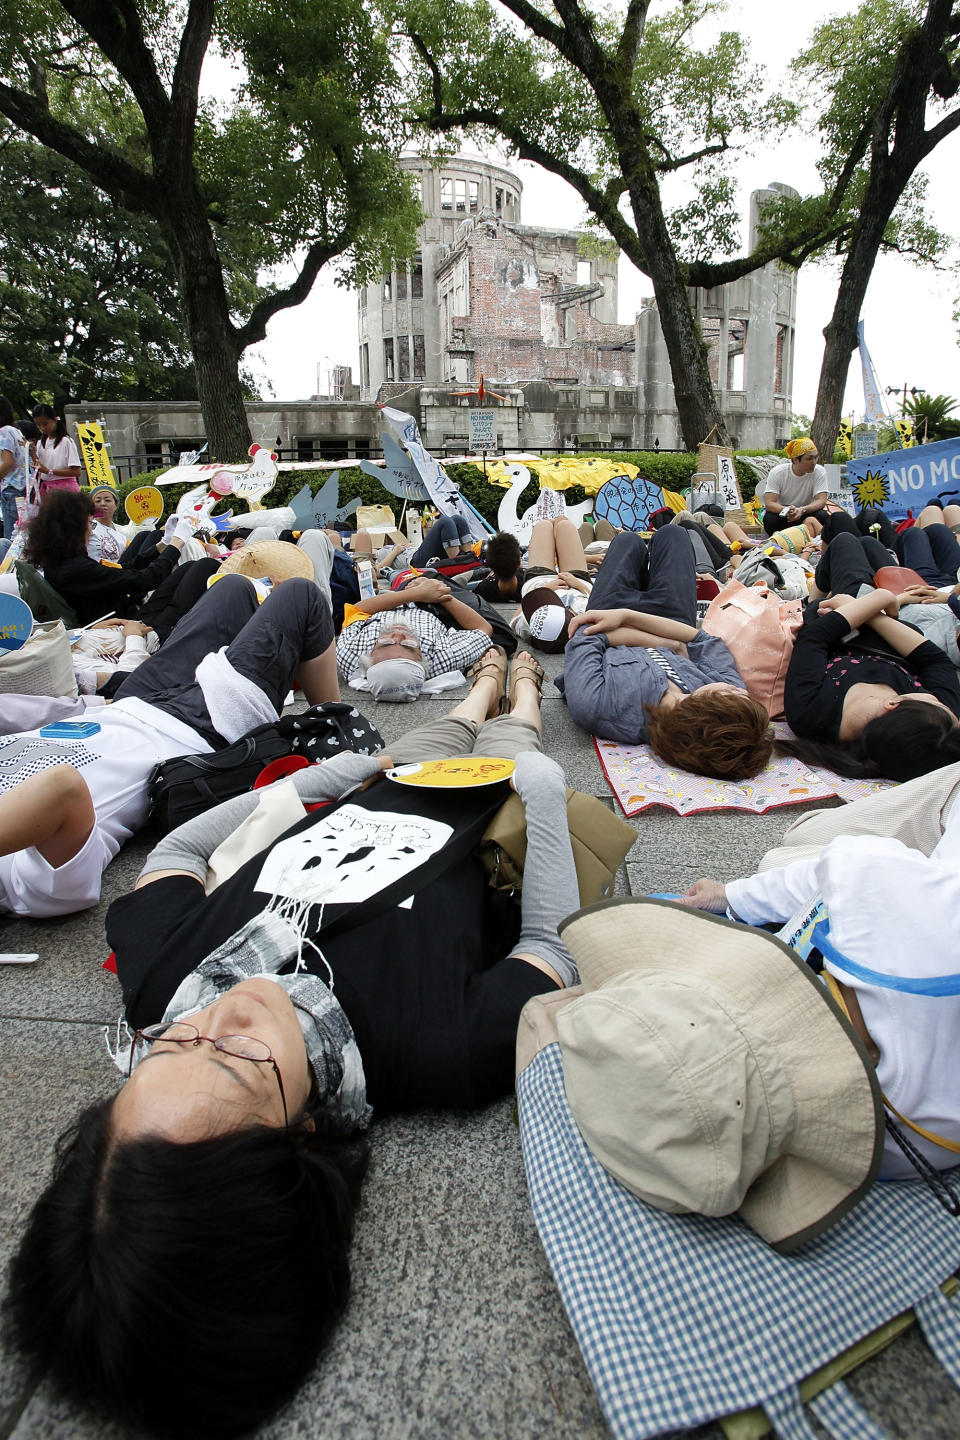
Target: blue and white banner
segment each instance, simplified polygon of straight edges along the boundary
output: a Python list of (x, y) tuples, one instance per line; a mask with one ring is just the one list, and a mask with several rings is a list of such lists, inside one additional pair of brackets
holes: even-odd
[(960, 503), (960, 437), (850, 460), (846, 464), (847, 477), (858, 510), (867, 506), (879, 506), (895, 519), (905, 518), (909, 509), (916, 516), (923, 507), (933, 501)]
[(861, 360), (864, 395), (865, 417), (869, 424), (885, 424), (886, 418), (883, 400), (876, 377), (872, 361), (864, 337), (864, 325), (862, 321), (857, 326), (857, 337)]

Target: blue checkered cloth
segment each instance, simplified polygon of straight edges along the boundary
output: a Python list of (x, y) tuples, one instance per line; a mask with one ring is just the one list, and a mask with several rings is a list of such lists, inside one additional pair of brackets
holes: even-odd
[[(604, 1170), (587, 1148), (566, 1104), (559, 1044), (542, 1049), (517, 1082), (521, 1136), (529, 1191), (540, 1238), (613, 1436), (634, 1440), (692, 1426), (761, 1404), (782, 1436), (812, 1436), (799, 1400), (798, 1382), (880, 1326), (914, 1305), (934, 1353), (960, 1385), (960, 1304), (948, 1302), (938, 1287), (960, 1264), (960, 1220), (948, 1216), (923, 1182), (879, 1182), (850, 1214), (820, 1238), (786, 1257), (777, 1254), (739, 1220), (670, 1215), (644, 1204)], [(836, 1435), (865, 1437), (882, 1435), (839, 1383), (812, 1404), (819, 1418)]]

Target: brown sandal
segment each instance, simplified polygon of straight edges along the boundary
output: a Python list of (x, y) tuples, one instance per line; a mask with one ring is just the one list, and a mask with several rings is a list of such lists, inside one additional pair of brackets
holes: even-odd
[(545, 679), (545, 671), (533, 655), (526, 651), (521, 651), (514, 657), (510, 671), (509, 708), (511, 712), (516, 699), (517, 682), (524, 677), (531, 680), (536, 684), (538, 696), (542, 697)]
[(497, 683), (497, 692), (487, 718), (492, 718), (502, 713), (506, 688), (508, 661), (505, 650), (498, 645), (487, 650), (469, 671), (469, 677), (475, 681), (482, 676), (487, 675), (493, 676)]

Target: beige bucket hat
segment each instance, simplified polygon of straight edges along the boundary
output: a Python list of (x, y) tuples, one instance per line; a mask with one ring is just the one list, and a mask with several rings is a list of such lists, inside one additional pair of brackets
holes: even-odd
[(221, 564), (218, 574), (237, 573), (254, 579), (267, 578), (275, 583), (292, 578), (314, 579), (314, 566), (308, 555), (296, 545), (284, 541), (266, 540), (252, 543), (232, 552)]
[(876, 1073), (861, 1042), (815, 974), (771, 934), (663, 901), (613, 898), (585, 908), (561, 925), (561, 935), (580, 971), (583, 987), (575, 997), (547, 1008), (533, 1024), (540, 1045), (554, 1032), (560, 1041), (567, 1101), (587, 1144), (603, 1166), (640, 1198), (661, 1210), (720, 1216), (737, 1212), (762, 1237), (781, 1252), (791, 1251), (833, 1225), (859, 1201), (877, 1174), (883, 1149), (883, 1104)]

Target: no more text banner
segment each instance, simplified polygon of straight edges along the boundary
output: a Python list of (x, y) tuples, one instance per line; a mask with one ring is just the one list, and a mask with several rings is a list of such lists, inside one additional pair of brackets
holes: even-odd
[(931, 502), (960, 503), (960, 437), (850, 460), (846, 464), (847, 478), (858, 509), (868, 506), (878, 506), (895, 519), (904, 519), (910, 509), (915, 517), (923, 507)]

